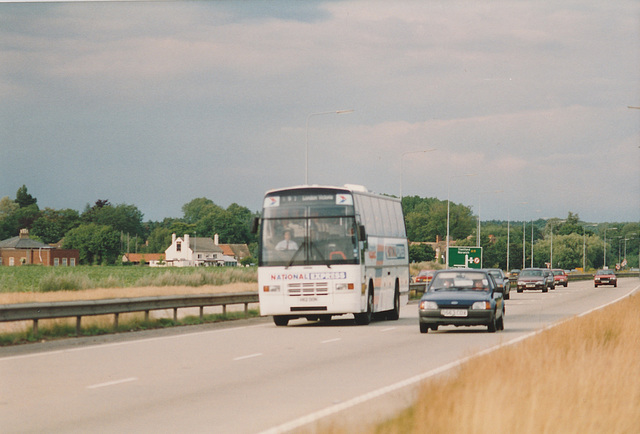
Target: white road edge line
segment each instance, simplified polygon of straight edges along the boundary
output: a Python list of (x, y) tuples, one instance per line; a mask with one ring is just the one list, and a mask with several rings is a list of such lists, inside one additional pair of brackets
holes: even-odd
[(391, 331), (397, 328), (395, 327), (387, 327), (389, 328), (385, 328), (380, 331), (381, 332), (386, 332)]
[(129, 378), (128, 378), (102, 383), (92, 385), (85, 387), (88, 389), (94, 389), (111, 386), (129, 382), (137, 381), (139, 379), (135, 377), (131, 377)]
[(410, 386), (459, 366), (473, 359), (522, 341), (562, 324), (573, 318), (585, 316), (590, 313), (604, 308), (621, 300), (630, 296), (640, 288), (640, 286), (637, 286), (626, 294), (613, 301), (583, 313), (558, 322), (503, 343), (491, 348), (486, 349), (475, 354), (458, 360), (402, 381), (356, 397), (342, 403), (334, 405), (272, 428), (263, 431), (258, 434), (278, 434), (288, 432), (297, 429), (354, 406), (400, 389), (405, 387)]
[(252, 358), (259, 357), (263, 355), (262, 353), (256, 353), (248, 355), (242, 356), (241, 356), (234, 358), (233, 361), (238, 361), (247, 359)]
[(100, 349), (138, 344), (143, 342), (146, 343), (157, 341), (172, 339), (179, 339), (193, 337), (208, 334), (214, 334), (234, 331), (252, 328), (256, 328), (269, 326), (269, 324), (260, 324), (248, 326), (232, 327), (223, 329), (211, 330), (166, 336), (130, 340), (122, 342), (117, 342), (102, 344), (89, 345), (75, 348), (71, 348), (60, 350), (46, 351), (35, 353), (3, 357), (0, 356), (0, 361), (22, 359), (70, 353), (96, 349)]
[(332, 338), (334, 339), (330, 339), (322, 341), (320, 342), (323, 344), (330, 343), (342, 340), (342, 338)]

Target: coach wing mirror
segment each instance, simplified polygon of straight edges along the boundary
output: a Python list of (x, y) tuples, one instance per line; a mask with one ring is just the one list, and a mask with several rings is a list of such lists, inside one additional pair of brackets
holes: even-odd
[(253, 234), (257, 233), (260, 220), (260, 218), (258, 217), (253, 217), (253, 218), (251, 222), (250, 230)]
[(366, 241), (366, 233), (364, 225), (360, 225), (359, 223), (358, 228), (358, 237), (360, 241)]

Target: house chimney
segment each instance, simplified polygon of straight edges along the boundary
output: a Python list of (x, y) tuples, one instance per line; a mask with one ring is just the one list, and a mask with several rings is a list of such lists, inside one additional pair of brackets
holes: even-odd
[(172, 245), (175, 244), (176, 240), (176, 234), (174, 233), (172, 233)]
[(25, 228), (23, 229), (21, 229), (19, 235), (19, 239), (29, 239), (29, 230)]
[(190, 248), (190, 238), (189, 234), (185, 234), (184, 237), (184, 243), (186, 244), (187, 248)]
[(214, 244), (217, 245), (219, 244), (219, 236), (220, 235), (216, 234), (214, 236)]

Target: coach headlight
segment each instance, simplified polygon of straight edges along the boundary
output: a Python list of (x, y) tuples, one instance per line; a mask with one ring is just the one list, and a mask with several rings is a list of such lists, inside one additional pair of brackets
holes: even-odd
[(264, 286), (263, 287), (263, 292), (270, 292), (268, 293), (280, 292), (281, 290), (281, 286), (279, 285), (266, 285)]

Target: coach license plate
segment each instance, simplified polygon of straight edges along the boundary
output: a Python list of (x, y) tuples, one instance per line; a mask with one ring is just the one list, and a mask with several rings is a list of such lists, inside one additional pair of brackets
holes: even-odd
[(468, 315), (468, 311), (464, 309), (442, 309), (441, 312), (442, 316), (447, 317), (467, 317)]
[(316, 297), (302, 297), (298, 300), (301, 302), (306, 302), (308, 303), (313, 302), (317, 302), (318, 300), (318, 298)]

